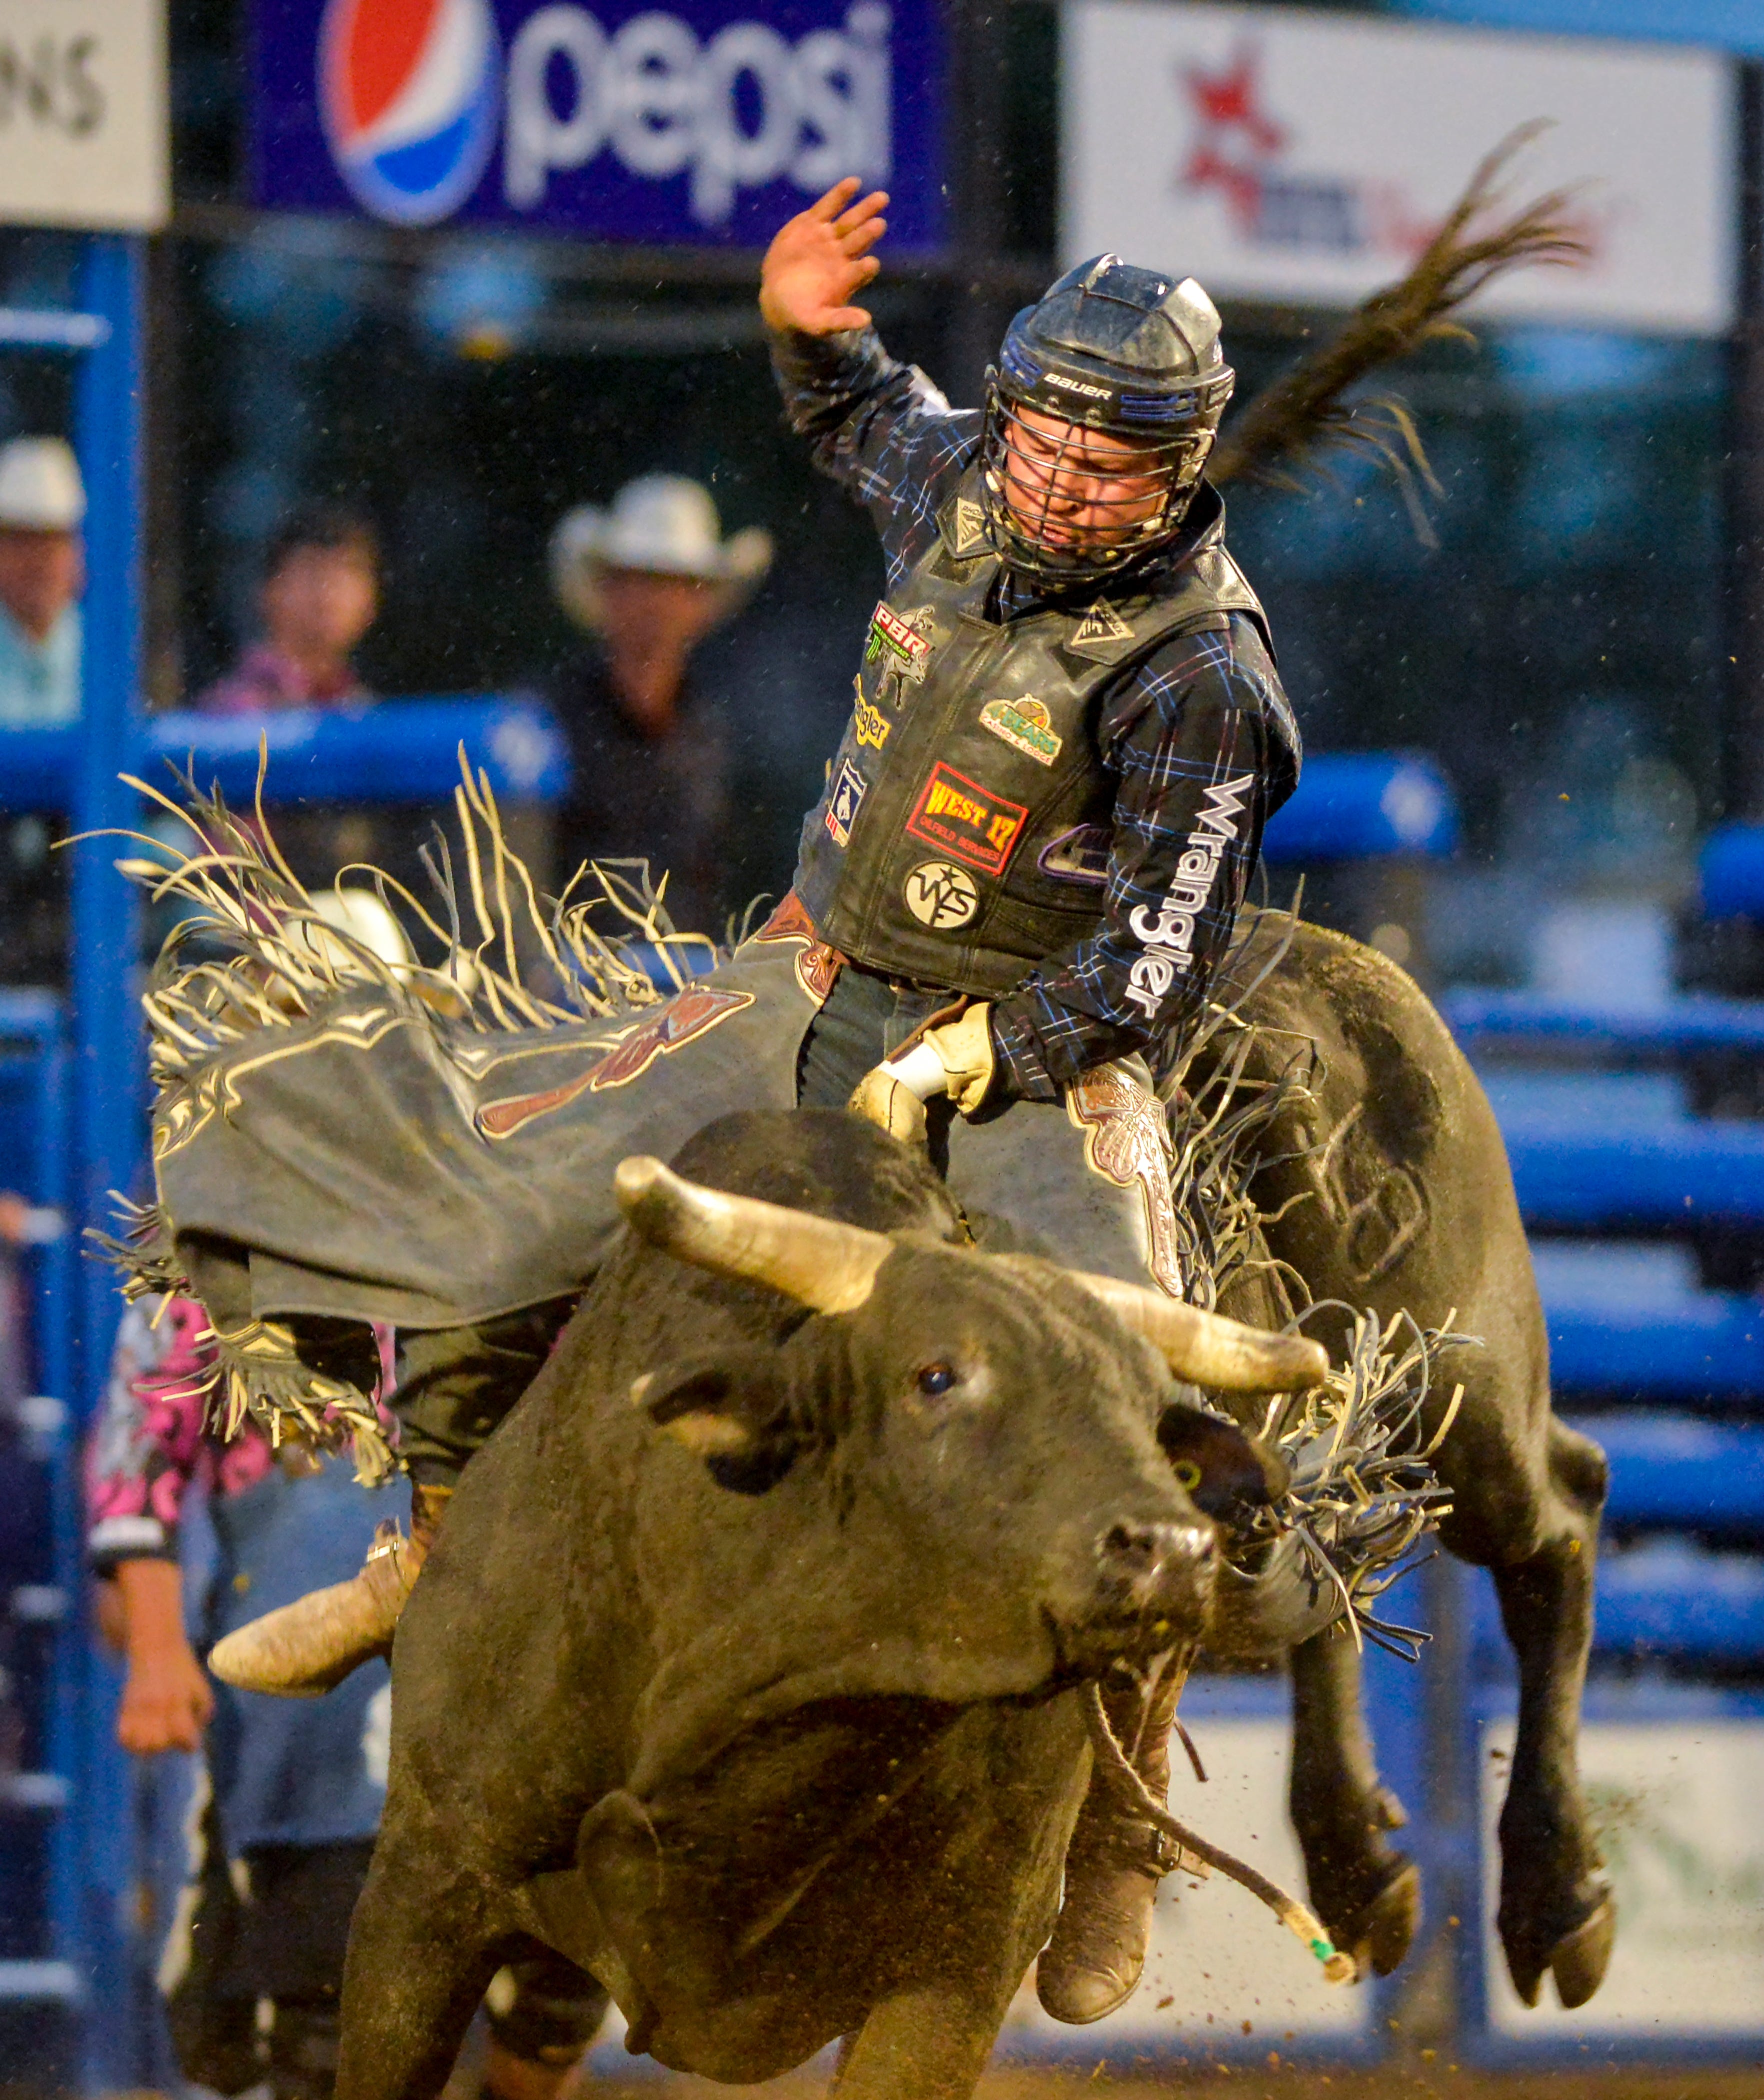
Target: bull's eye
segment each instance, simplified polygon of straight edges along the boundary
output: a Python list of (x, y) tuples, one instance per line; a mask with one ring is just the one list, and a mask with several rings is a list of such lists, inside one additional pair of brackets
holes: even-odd
[(921, 1367), (915, 1376), (918, 1390), (926, 1396), (936, 1397), (946, 1394), (957, 1382), (957, 1372), (950, 1364), (940, 1361)]
[(1182, 1458), (1173, 1461), (1172, 1470), (1178, 1483), (1186, 1490), (1192, 1492), (1201, 1485), (1203, 1476), (1202, 1467), (1192, 1458)]

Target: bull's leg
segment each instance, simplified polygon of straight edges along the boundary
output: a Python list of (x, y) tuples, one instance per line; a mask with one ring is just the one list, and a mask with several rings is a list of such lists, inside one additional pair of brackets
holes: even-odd
[(433, 1850), (383, 1835), (352, 1920), (342, 1997), (342, 2039), (335, 2100), (432, 2100), (442, 2091), (479, 2001), (500, 1961), (495, 1935), (486, 1923), (481, 1888), (447, 1873), (448, 1838), (438, 1831)]
[(874, 2009), (845, 2050), (831, 2089), (839, 2100), (972, 2100), (1014, 1992), (1014, 1980), (996, 1976), (928, 1987), (887, 1999)]
[(1421, 1917), (1420, 1877), (1413, 1862), (1386, 1842), (1386, 1833), (1402, 1827), (1407, 1818), (1396, 1798), (1380, 1784), (1361, 1710), (1360, 1660), (1351, 1637), (1338, 1624), (1292, 1650), (1293, 1743), (1290, 1799), (1291, 1816), (1303, 1848), (1311, 1899), (1337, 1946), (1353, 1954), (1362, 1977), (1370, 1970), (1381, 1976), (1392, 1973), (1408, 1952)]
[(1590, 1442), (1552, 1418), (1548, 1452), (1552, 1516), (1542, 1542), (1528, 1558), (1493, 1568), (1504, 1626), (1515, 1652), (1519, 1679), (1519, 1718), (1512, 1770), (1500, 1824), (1503, 1875), (1497, 1922), (1515, 1988), (1528, 2005), (1537, 2005), (1546, 1969), (1553, 1973), (1562, 2003), (1571, 2009), (1590, 2000), (1603, 1978), (1615, 1935), (1615, 1910), (1599, 1860), (1578, 1778), (1577, 1748), (1581, 1702), (1591, 1638), (1596, 1543), (1607, 1478), (1603, 1457)]

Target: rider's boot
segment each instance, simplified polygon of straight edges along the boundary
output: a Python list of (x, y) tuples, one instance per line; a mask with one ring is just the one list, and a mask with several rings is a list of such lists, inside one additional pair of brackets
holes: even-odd
[[(1101, 2019), (1126, 2001), (1140, 1983), (1147, 1950), (1158, 1881), (1176, 1864), (1169, 1840), (1127, 1805), (1094, 1773), (1065, 1859), (1064, 1900), (1052, 1939), (1039, 1960), (1036, 1985), (1041, 2005), (1052, 2018), (1078, 2026)], [(1103, 1688), (1103, 1705), (1111, 1727), (1152, 1796), (1161, 1804), (1167, 1798), (1170, 1780), (1169, 1741), (1185, 1672), (1170, 1666), (1147, 1694), (1139, 1685)]]
[(355, 1577), (310, 1594), (227, 1635), (210, 1652), (208, 1666), (223, 1681), (240, 1688), (291, 1697), (316, 1696), (329, 1690), (373, 1657), (389, 1657), (395, 1626), (441, 1524), (452, 1486), (413, 1484), (410, 1537), (403, 1538), (395, 1519), (382, 1520), (361, 1571)]

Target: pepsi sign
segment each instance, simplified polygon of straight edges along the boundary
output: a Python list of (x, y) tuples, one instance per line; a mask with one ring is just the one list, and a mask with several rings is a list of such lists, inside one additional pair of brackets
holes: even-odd
[(430, 226), (453, 222), (640, 244), (763, 245), (783, 219), (846, 173), (890, 189), (890, 249), (934, 247), (941, 237), (942, 44), (936, 0), (673, 0), (664, 9), (611, 0), (256, 0), (252, 181), (256, 202), (273, 209), (357, 211), (395, 225)]

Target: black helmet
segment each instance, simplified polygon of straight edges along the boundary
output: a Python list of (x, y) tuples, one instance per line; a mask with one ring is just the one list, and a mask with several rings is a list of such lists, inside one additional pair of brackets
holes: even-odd
[[(1103, 255), (1074, 267), (1011, 322), (997, 365), (987, 373), (983, 456), (986, 505), (993, 539), (1012, 567), (1043, 583), (1083, 584), (1118, 571), (1175, 536), (1200, 481), (1236, 376), (1223, 361), (1219, 315), (1202, 288)], [(1124, 514), (1144, 510), (1149, 493), (1162, 496), (1147, 513), (1078, 540), (1060, 520), (1060, 494), (1067, 476), (1096, 473), (1083, 456), (1085, 430), (1129, 443), (1146, 456), (1122, 480), (1136, 484), (1125, 493), (1092, 496), (1089, 508), (1119, 504)], [(1030, 430), (1015, 412), (1028, 408), (1074, 427), (1064, 439)], [(1017, 495), (1015, 507), (1005, 494), (1008, 477)]]

